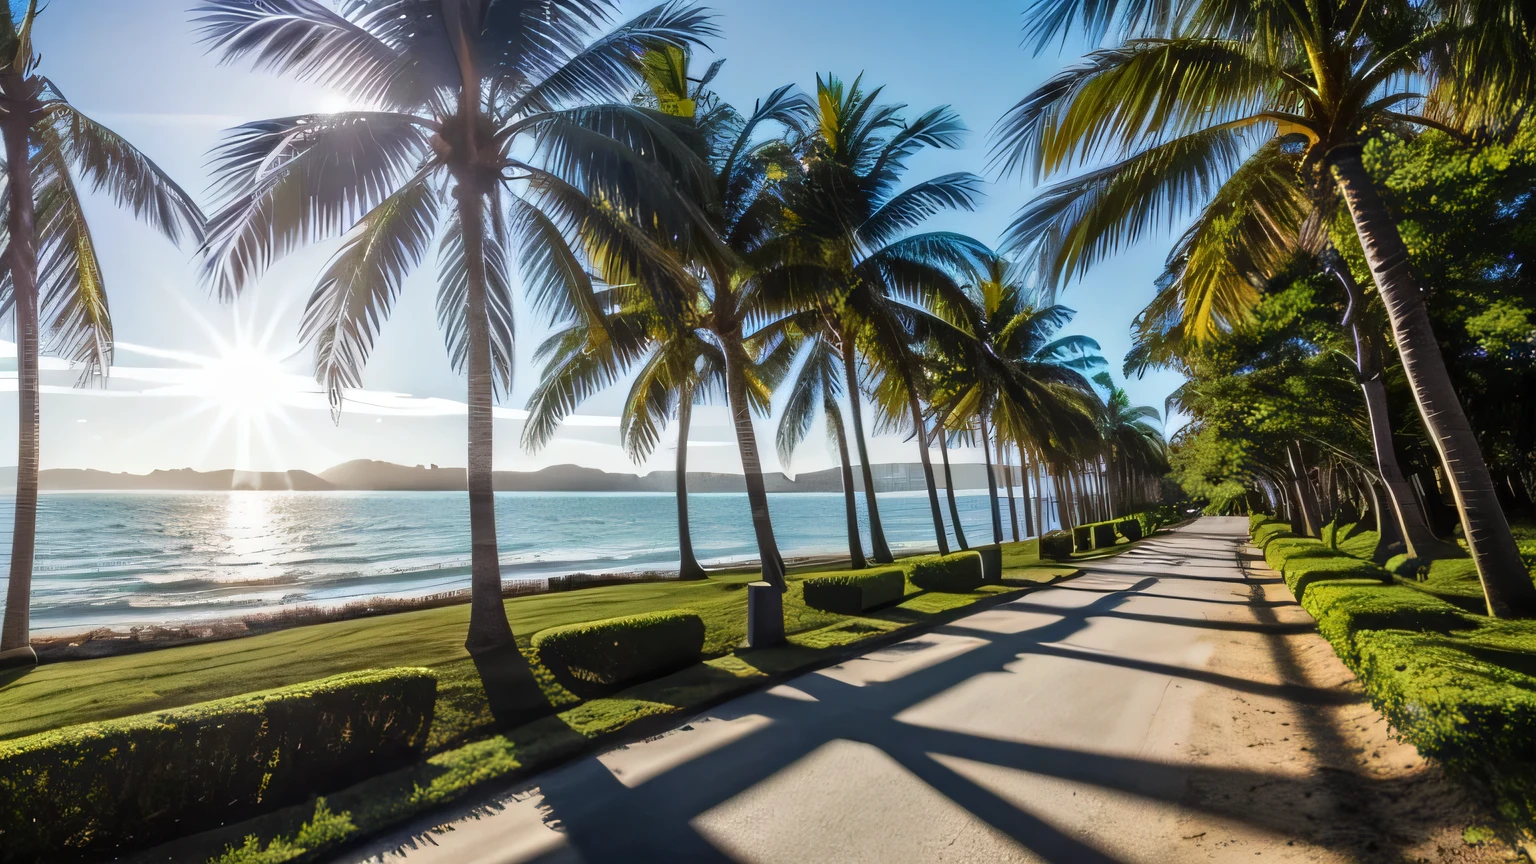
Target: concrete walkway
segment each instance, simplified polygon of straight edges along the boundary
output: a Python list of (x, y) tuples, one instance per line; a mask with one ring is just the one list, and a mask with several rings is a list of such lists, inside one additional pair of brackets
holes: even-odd
[(720, 861), (767, 862), (1093, 862), (1438, 860), (1454, 844), (1456, 861), (1491, 860), (1460, 843), (1459, 829), (1476, 816), (1438, 773), (1394, 741), (1278, 578), (1244, 567), (1245, 520), (1208, 518), (1088, 567), (1082, 576), (842, 664), (724, 705), (665, 735), (569, 764), (505, 794), (381, 839), (349, 860), (473, 863), (503, 862)]

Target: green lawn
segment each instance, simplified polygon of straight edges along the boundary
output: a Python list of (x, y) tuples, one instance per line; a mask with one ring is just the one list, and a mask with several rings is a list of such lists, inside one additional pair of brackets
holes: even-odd
[[(46, 665), (0, 677), (0, 739), (32, 734), (61, 726), (136, 714), (291, 684), (361, 669), (407, 666), (431, 667), (439, 678), (439, 700), (430, 746), (434, 751), (477, 734), (492, 722), (479, 679), (462, 645), (468, 622), (467, 604), (309, 626), (222, 642), (164, 649), (140, 654)], [(697, 612), (706, 621), (706, 656), (722, 658), (745, 640), (745, 584), (756, 577), (736, 573), (688, 583), (644, 583), (515, 598), (506, 601), (507, 614), (524, 650), (535, 633), (552, 626), (683, 607)], [(805, 607), (798, 582), (813, 573), (794, 573), (785, 603), (786, 628), (793, 644), (815, 649), (855, 642), (973, 602), (1005, 588), (989, 586), (974, 595), (923, 594), (911, 588), (904, 603), (866, 617), (851, 618)], [(1072, 566), (1039, 561), (1035, 541), (1005, 545), (1005, 576), (1011, 581), (1047, 581), (1073, 572)], [(580, 700), (562, 688), (535, 663), (535, 671), (555, 708), (575, 706)]]

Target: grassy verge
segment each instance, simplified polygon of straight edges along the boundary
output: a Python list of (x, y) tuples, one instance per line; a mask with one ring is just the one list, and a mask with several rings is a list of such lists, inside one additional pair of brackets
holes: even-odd
[(1294, 536), (1285, 522), (1254, 520), (1253, 537), (1271, 567), (1281, 573), (1303, 607), (1317, 619), (1320, 631), (1360, 680), (1368, 696), (1404, 739), (1458, 774), (1489, 791), (1503, 816), (1524, 832), (1536, 829), (1536, 621), (1498, 621), (1476, 614), (1438, 594), (1456, 586), (1455, 570), (1442, 567), (1438, 582), (1416, 583), (1399, 579), (1357, 555), (1369, 556), (1375, 537), (1342, 529), (1327, 541)]
[[(540, 682), (559, 713), (495, 735), (472, 664), (452, 656), (429, 665), (439, 677), (439, 718), (432, 732), (437, 751), (421, 762), (318, 799), (151, 850), (141, 860), (218, 861), (227, 864), (307, 860), (463, 797), (488, 783), (505, 783), (615, 741), (662, 731), (680, 718), (791, 675), (836, 662), (886, 641), (960, 617), (1031, 586), (1047, 584), (1076, 573), (1071, 563), (1040, 562), (1034, 541), (1004, 545), (1004, 581), (963, 594), (909, 591), (901, 603), (851, 617), (805, 608), (800, 583), (815, 573), (792, 574), (785, 602), (788, 644), (766, 650), (742, 650), (746, 575), (711, 578), (710, 582), (634, 585), (509, 600), (506, 607), (517, 631), (527, 636), (554, 625), (684, 606), (705, 617), (709, 660), (607, 697), (580, 701), (543, 673)], [(377, 619), (308, 627), (309, 639), (273, 639), (281, 634), (156, 653), (193, 652), (196, 667), (173, 673), (176, 663), (156, 664), (155, 679), (168, 679), (181, 695), (216, 686), (231, 665), (272, 663), (313, 650), (306, 668), (314, 671), (317, 655), (341, 662), (314, 630), (375, 625), (363, 634), (347, 631), (354, 646), (368, 633), (392, 645), (367, 647), (367, 656), (392, 664), (408, 662), (406, 651), (427, 657), (453, 653), (441, 642), (462, 638), (464, 620), (438, 620), (446, 610), (425, 610)], [(58, 700), (54, 708), (32, 706), (34, 718), (88, 714), (96, 710), (86, 675), (33, 693)], [(398, 642), (389, 619), (422, 615)], [(928, 555), (897, 562), (907, 570)], [(152, 661), (150, 655), (110, 659)], [(217, 658), (201, 653), (222, 648)], [(97, 675), (124, 671), (114, 667)]]

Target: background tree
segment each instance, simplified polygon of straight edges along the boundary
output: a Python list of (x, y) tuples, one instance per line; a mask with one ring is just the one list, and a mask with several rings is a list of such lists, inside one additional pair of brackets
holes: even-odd
[[(1454, 29), (1434, 8), (1403, 3), (1368, 9), (1363, 0), (1222, 4), (1202, 2), (1179, 8), (1168, 2), (1121, 7), (1114, 1), (1089, 7), (1067, 0), (1036, 0), (1031, 27), (1039, 45), (1080, 25), (1095, 42), (1113, 26), (1128, 37), (1117, 46), (1093, 52), (1085, 64), (1061, 73), (1021, 101), (1003, 120), (997, 153), (1003, 170), (1030, 167), (1037, 177), (1109, 157), (1116, 161), (1050, 187), (1025, 209), (1011, 228), (1011, 247), (1035, 258), (1053, 284), (1082, 271), (1161, 220), (1175, 218), (1207, 201), (1257, 153), (1294, 150), (1314, 201), (1342, 200), (1350, 215), (1393, 328), (1393, 338), (1425, 426), (1446, 470), (1493, 616), (1536, 615), (1536, 588), (1528, 578), (1498, 501), (1492, 481), (1445, 366), (1399, 231), (1361, 161), (1360, 144), (1385, 128), (1445, 126), (1442, 120), (1419, 111), (1445, 71), (1439, 51)], [(1239, 310), (1253, 299), (1249, 296), (1186, 294), (1185, 309)]]
[[(882, 88), (864, 91), (861, 77), (848, 84), (835, 76), (817, 77), (815, 133), (805, 155), (803, 177), (790, 191), (794, 230), (790, 272), (820, 291), (812, 300), (824, 311), (843, 354), (843, 370), (869, 510), (874, 559), (882, 564), (892, 560), (879, 521), (860, 402), (860, 358), (872, 385), (889, 384), (886, 420), (915, 429), (938, 543), (945, 550), (947, 542), (924, 433), (920, 368), (911, 346), (910, 316), (959, 291), (958, 280), (991, 253), (979, 241), (951, 232), (911, 233), (935, 214), (952, 209), (970, 210), (979, 202), (981, 179), (971, 173), (954, 173), (903, 186), (908, 160), (925, 148), (951, 149), (960, 145), (966, 128), (948, 105), (932, 109), (908, 123), (901, 118), (905, 105), (879, 103)], [(816, 268), (817, 278), (805, 281), (805, 268)]]
[(82, 202), (82, 189), (103, 194), (178, 245), (185, 239), (201, 242), (204, 218), (192, 198), (132, 144), (77, 110), (39, 70), (40, 57), (34, 53), (31, 36), (38, 14), (37, 3), (31, 0), (17, 21), (9, 3), (0, 6), (0, 98), (5, 105), (0, 128), (6, 150), (5, 270), (0, 288), (0, 313), (11, 317), (16, 331), (18, 392), (18, 461), (12, 546), (0, 646), (19, 662), (34, 662), (29, 646), (31, 589), (37, 516), (40, 406), (39, 356), (44, 352), (67, 359), (78, 371), (81, 384), (106, 377), (113, 361), (113, 330), (104, 275)]
[(307, 0), (209, 0), (196, 12), (203, 39), (229, 61), (249, 58), (255, 66), (331, 87), (378, 110), (303, 115), (249, 123), (235, 129), (217, 151), (214, 166), (224, 204), (211, 222), (206, 277), (213, 291), (226, 299), (258, 279), (272, 260), (304, 244), (343, 234), (348, 238), (322, 275), (304, 313), (300, 336), (315, 349), (317, 379), (327, 387), (334, 410), (340, 410), (345, 388), (358, 387), (379, 326), (388, 316), (404, 280), (439, 235), (439, 310), (451, 361), (468, 379), (468, 481), (472, 559), (470, 627), (466, 647), (475, 656), (510, 649), (514, 642), (502, 602), (492, 477), (494, 391), (509, 385), (513, 354), (511, 267), (515, 258), (535, 304), (565, 305), (596, 316), (596, 296), (586, 263), (654, 284), (677, 263), (629, 228), (642, 221), (662, 232), (683, 231), (692, 215), (678, 202), (677, 178), (703, 178), (672, 117), (625, 101), (640, 78), (639, 58), (645, 46), (687, 46), (714, 32), (704, 12), (689, 6), (665, 3), (602, 35), (613, 8), (604, 0), (516, 3), (505, 0), (354, 0), (338, 11)]

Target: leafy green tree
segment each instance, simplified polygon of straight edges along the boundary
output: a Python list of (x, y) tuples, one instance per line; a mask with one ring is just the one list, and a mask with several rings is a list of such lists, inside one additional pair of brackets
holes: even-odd
[(453, 365), (468, 376), (468, 483), (472, 556), (471, 615), (466, 647), (475, 656), (510, 650), (514, 643), (502, 601), (492, 482), (492, 409), (496, 390), (510, 383), (513, 353), (511, 270), (515, 259), (536, 306), (562, 306), (595, 315), (596, 296), (587, 265), (655, 286), (678, 265), (630, 227), (643, 222), (662, 232), (686, 231), (693, 214), (679, 200), (677, 178), (700, 175), (678, 124), (664, 113), (624, 102), (640, 78), (640, 56), (645, 46), (687, 46), (714, 32), (706, 14), (691, 6), (664, 3), (601, 35), (612, 8), (605, 0), (518, 3), (507, 0), (349, 0), (337, 11), (311, 0), (206, 0), (196, 13), (204, 40), (227, 59), (316, 82), (378, 109), (304, 115), (249, 123), (234, 129), (213, 160), (224, 204), (210, 223), (205, 279), (218, 296), (231, 297), (259, 278), (273, 260), (302, 245), (345, 234), (346, 241), (322, 274), (304, 312), (300, 335), (315, 349), (318, 378), (338, 411), (346, 388), (357, 387), (380, 325), (388, 316), (405, 278), (440, 236), (438, 314)]
[[(1293, 164), (1305, 177), (1307, 198), (1320, 204), (1343, 199), (1387, 312), (1400, 361), (1458, 502), (1465, 534), (1482, 581), (1490, 613), (1500, 617), (1536, 614), (1536, 588), (1526, 574), (1487, 469), (1444, 361), (1400, 232), (1361, 159), (1361, 144), (1384, 129), (1445, 127), (1431, 111), (1416, 111), (1437, 88), (1455, 84), (1456, 67), (1437, 62), (1460, 25), (1432, 7), (1399, 2), (1372, 8), (1360, 0), (1215, 3), (1078, 4), (1072, 0), (1037, 0), (1032, 9), (1032, 35), (1042, 44), (1079, 26), (1096, 42), (1113, 27), (1128, 38), (1051, 79), (1015, 106), (1003, 120), (997, 154), (1004, 170), (1027, 168), (1038, 177), (1110, 157), (1113, 161), (1047, 188), (1020, 215), (1011, 230), (1011, 248), (1033, 257), (1053, 284), (1076, 275), (1158, 224), (1210, 205), (1256, 194)], [(1179, 294), (1193, 336), (1236, 320), (1253, 303), (1252, 287), (1231, 279), (1185, 285)], [(1196, 221), (1202, 230), (1182, 241), (1190, 255), (1219, 255), (1234, 232), (1269, 233), (1275, 246), (1286, 241), (1297, 208), (1294, 191), (1280, 191), (1261, 209), (1284, 214), (1271, 224), (1213, 218)], [(1265, 245), (1250, 238), (1243, 248), (1259, 250)]]
[(39, 69), (41, 58), (33, 52), (32, 33), (39, 13), (34, 0), (15, 19), (10, 3), (0, 4), (0, 95), (5, 104), (0, 124), (5, 150), (7, 188), (4, 219), (6, 267), (0, 287), (0, 312), (12, 316), (16, 330), (18, 397), (18, 461), (11, 556), (0, 647), (21, 663), (35, 660), (30, 650), (30, 601), (37, 517), (40, 405), (39, 356), (45, 350), (77, 366), (82, 384), (106, 375), (112, 363), (113, 330), (104, 275), (82, 201), (82, 190), (102, 193), (171, 240), (201, 242), (204, 219), (194, 200), (142, 153), (111, 130), (81, 113)]

